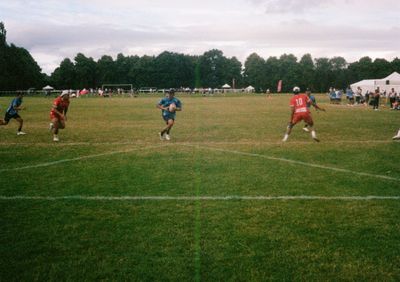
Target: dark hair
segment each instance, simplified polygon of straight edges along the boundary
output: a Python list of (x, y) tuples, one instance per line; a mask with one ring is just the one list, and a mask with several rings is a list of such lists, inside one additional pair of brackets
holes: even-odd
[(166, 92), (169, 94), (175, 94), (175, 89), (171, 89)]

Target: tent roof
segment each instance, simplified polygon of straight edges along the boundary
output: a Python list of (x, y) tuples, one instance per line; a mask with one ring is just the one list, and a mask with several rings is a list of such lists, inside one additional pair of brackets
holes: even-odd
[(224, 88), (230, 88), (232, 87), (228, 84), (225, 84), (221, 87)]
[(244, 89), (249, 89), (250, 91), (250, 89), (254, 90), (255, 88), (253, 86), (250, 85)]
[(393, 72), (393, 73), (386, 77), (381, 80), (391, 80), (400, 81), (400, 74), (396, 72)]
[(44, 87), (43, 86), (42, 90), (54, 90), (54, 88), (48, 85)]

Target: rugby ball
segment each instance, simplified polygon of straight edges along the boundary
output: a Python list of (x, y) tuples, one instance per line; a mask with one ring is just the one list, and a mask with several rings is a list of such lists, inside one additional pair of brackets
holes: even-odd
[(168, 109), (170, 113), (171, 112), (175, 112), (176, 111), (176, 107), (175, 103), (171, 103), (173, 104), (170, 104)]

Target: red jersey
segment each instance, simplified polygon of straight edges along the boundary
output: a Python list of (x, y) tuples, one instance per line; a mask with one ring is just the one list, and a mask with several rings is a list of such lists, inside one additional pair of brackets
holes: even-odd
[[(63, 113), (64, 113), (65, 110), (69, 108), (68, 107), (70, 102), (69, 100), (63, 100), (61, 97), (57, 97), (54, 101), (52, 106), (56, 108), (58, 112)], [(51, 110), (51, 114), (56, 115), (57, 115), (53, 107)]]
[(310, 112), (308, 107), (307, 106), (308, 102), (310, 105), (312, 102), (309, 97), (305, 94), (297, 94), (292, 97), (290, 101), (290, 106), (293, 107), (294, 107), (294, 113), (308, 113)]

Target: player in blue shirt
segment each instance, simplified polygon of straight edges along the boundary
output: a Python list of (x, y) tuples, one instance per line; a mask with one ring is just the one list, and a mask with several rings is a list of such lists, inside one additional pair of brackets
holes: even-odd
[(25, 108), (21, 106), (23, 98), (23, 94), (22, 93), (18, 93), (17, 95), (12, 101), (6, 111), (5, 115), (4, 120), (0, 120), (0, 125), (7, 125), (11, 119), (16, 119), (19, 123), (19, 127), (17, 133), (17, 135), (25, 135), (26, 133), (22, 131), (23, 121), (23, 120), (18, 113), (19, 111), (24, 109)]
[[(159, 133), (160, 140), (170, 140), (170, 131), (173, 126), (175, 122), (176, 115), (176, 111), (181, 111), (182, 109), (182, 105), (180, 100), (176, 98), (175, 97), (175, 92), (172, 88), (171, 90), (169, 90), (167, 95), (165, 98), (161, 99), (159, 103), (157, 104), (157, 108), (162, 110), (162, 116), (167, 126), (160, 132)], [(170, 105), (172, 104), (173, 106)]]
[[(310, 89), (308, 88), (307, 87), (306, 94), (309, 98), (311, 101), (311, 103), (307, 103), (307, 107), (310, 108), (311, 108), (312, 104), (317, 105), (316, 99), (315, 96), (312, 95)], [(308, 126), (307, 122), (303, 128), (304, 131), (309, 132)], [(324, 111), (326, 110), (322, 108), (318, 106), (319, 107), (315, 107), (316, 110), (320, 109), (320, 110)]]

